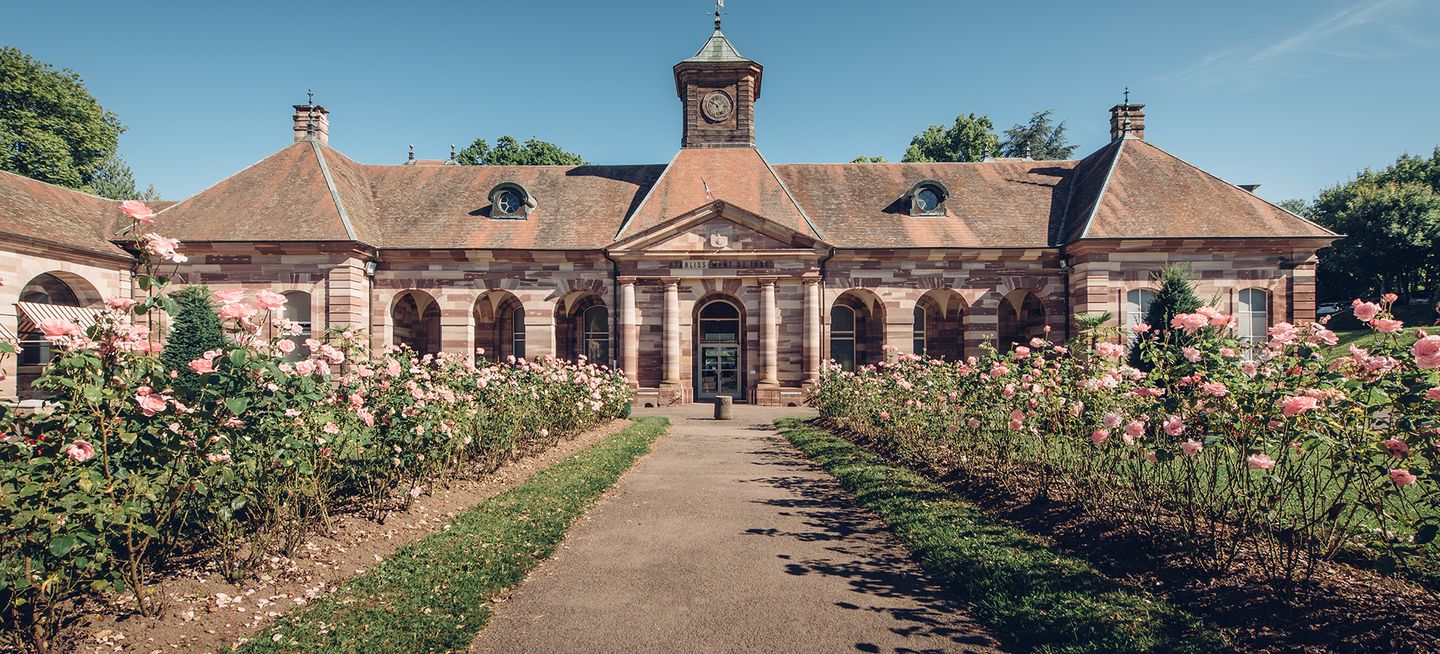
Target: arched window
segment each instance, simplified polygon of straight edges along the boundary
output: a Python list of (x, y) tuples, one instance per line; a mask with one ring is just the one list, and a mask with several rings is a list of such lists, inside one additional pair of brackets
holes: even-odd
[(526, 330), (525, 329), (525, 311), (523, 307), (517, 307), (512, 310), (511, 316), (512, 330), (511, 339), (512, 353), (517, 359), (525, 357)]
[[(58, 277), (47, 273), (36, 276), (21, 289), (20, 302), (77, 307), (81, 306), (78, 296), (72, 288)], [(45, 338), (35, 322), (22, 315), (19, 324), (19, 343), (21, 350), (18, 363), (22, 366), (42, 366), (49, 363), (54, 354), (50, 341)]]
[(830, 358), (840, 365), (844, 370), (851, 371), (855, 370), (856, 356), (856, 319), (854, 309), (848, 306), (836, 304), (832, 309), (831, 317)]
[(292, 361), (297, 361), (308, 357), (309, 352), (305, 348), (305, 341), (313, 337), (311, 294), (300, 291), (291, 291), (283, 294), (287, 299), (285, 306), (285, 316), (293, 323), (300, 326), (301, 331), (290, 336), (290, 340), (297, 346), (286, 358)]
[(610, 338), (610, 323), (607, 309), (602, 305), (595, 305), (585, 310), (583, 314), (583, 353), (591, 362), (607, 365), (611, 363), (609, 354)]
[(1151, 304), (1155, 298), (1155, 291), (1148, 289), (1136, 289), (1128, 292), (1126, 296), (1124, 319), (1126, 328), (1132, 327), (1143, 322)]
[(914, 320), (912, 330), (913, 348), (914, 354), (922, 356), (925, 354), (926, 346), (926, 313), (925, 308), (917, 304), (914, 310)]
[(1240, 291), (1238, 296), (1237, 325), (1237, 334), (1242, 345), (1244, 345), (1248, 356), (1253, 356), (1259, 347), (1266, 342), (1266, 333), (1269, 326), (1268, 306), (1270, 298), (1265, 290), (1257, 288), (1247, 288)]

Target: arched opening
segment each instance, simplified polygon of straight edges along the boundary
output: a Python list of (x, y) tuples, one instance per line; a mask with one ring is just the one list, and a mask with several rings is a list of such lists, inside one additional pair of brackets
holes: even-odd
[(915, 353), (932, 358), (955, 360), (963, 358), (963, 316), (966, 306), (960, 294), (952, 289), (941, 288), (929, 291), (917, 301), (913, 325)]
[(287, 300), (285, 307), (285, 317), (300, 328), (298, 332), (289, 336), (289, 340), (297, 346), (285, 357), (289, 360), (296, 361), (306, 358), (310, 353), (305, 347), (305, 342), (313, 336), (312, 309), (312, 297), (310, 293), (301, 291), (291, 291), (283, 293)]
[(880, 359), (884, 342), (884, 305), (871, 291), (852, 289), (840, 294), (832, 305), (829, 317), (829, 330), (828, 357), (846, 370), (853, 370)]
[(739, 398), (744, 387), (744, 317), (738, 302), (728, 299), (713, 299), (700, 304), (696, 316), (694, 364), (695, 396), (697, 400), (704, 400), (723, 395)]
[(1007, 351), (1018, 345), (1026, 344), (1033, 338), (1044, 336), (1044, 327), (1046, 323), (1046, 312), (1043, 304), (1034, 292), (1024, 289), (1017, 289), (1002, 299), (999, 309), (998, 322), (998, 342), (997, 347), (1003, 351)]
[(1132, 342), (1137, 337), (1132, 328), (1144, 322), (1150, 306), (1156, 295), (1156, 291), (1149, 289), (1135, 289), (1127, 292), (1125, 302), (1123, 318), (1124, 322), (1124, 332)]
[(413, 290), (402, 293), (395, 301), (391, 310), (393, 329), (392, 344), (398, 346), (408, 346), (419, 355), (436, 354), (440, 352), (440, 313), (438, 305), (434, 298), (423, 291)]
[(496, 361), (513, 355), (516, 359), (526, 357), (526, 313), (522, 302), (512, 293), (502, 290), (490, 290), (480, 295), (473, 308), (475, 315), (475, 338), (476, 348), (483, 351), (485, 357)]
[(76, 274), (57, 272), (39, 274), (24, 285), (19, 294), (16, 340), (21, 350), (17, 358), (16, 383), (19, 400), (44, 398), (45, 393), (34, 387), (35, 383), (56, 352), (37, 325), (49, 319), (67, 319), (86, 329), (95, 323), (95, 312), (86, 308), (98, 304), (102, 298), (94, 287)]
[(1237, 335), (1248, 359), (1256, 357), (1267, 341), (1267, 332), (1269, 325), (1269, 292), (1260, 288), (1247, 288), (1239, 291), (1236, 315), (1237, 323)]
[(590, 362), (609, 366), (614, 364), (611, 358), (611, 324), (609, 311), (599, 294), (587, 292), (568, 299), (563, 299), (557, 304), (556, 319), (556, 335), (561, 358), (574, 360), (583, 355)]

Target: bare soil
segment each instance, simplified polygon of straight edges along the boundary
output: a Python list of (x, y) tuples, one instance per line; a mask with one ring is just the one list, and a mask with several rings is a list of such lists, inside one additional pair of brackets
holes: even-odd
[[(1318, 562), (1310, 579), (1287, 586), (1259, 574), (1254, 556), (1245, 551), (1231, 573), (1222, 576), (1206, 573), (1183, 544), (1181, 533), (1160, 528), (1143, 532), (1122, 516), (1096, 514), (1067, 494), (1061, 483), (1047, 498), (1036, 497), (1031, 475), (986, 468), (987, 462), (942, 452), (923, 462), (886, 453), (877, 443), (865, 443), (872, 449), (945, 485), (950, 490), (1003, 519), (1046, 538), (1060, 550), (1083, 558), (1109, 577), (1147, 590), (1232, 635), (1236, 651), (1251, 654), (1389, 653), (1402, 654), (1440, 653), (1440, 601), (1414, 583), (1333, 562)], [(859, 443), (865, 439), (847, 434)]]
[[(240, 584), (231, 584), (210, 565), (203, 562), (167, 575), (160, 583), (166, 598), (163, 615), (150, 620), (132, 612), (91, 614), (80, 621), (71, 651), (87, 653), (116, 652), (155, 654), (170, 652), (216, 652), (236, 646), (280, 616), (334, 590), (339, 585), (389, 557), (401, 547), (431, 533), (446, 529), (452, 517), (527, 480), (532, 474), (630, 425), (629, 420), (616, 420), (537, 452), (511, 461), (476, 479), (462, 479), (417, 498), (407, 511), (390, 513), (382, 525), (355, 514), (335, 517), (331, 531), (308, 538), (294, 557), (273, 557), (259, 577)], [(124, 611), (123, 598), (116, 598), (119, 610)]]

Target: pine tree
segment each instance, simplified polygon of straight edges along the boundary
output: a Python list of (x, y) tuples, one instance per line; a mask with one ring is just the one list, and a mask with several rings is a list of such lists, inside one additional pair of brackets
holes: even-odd
[(173, 298), (179, 306), (161, 359), (167, 368), (180, 371), (182, 380), (194, 377), (188, 366), (189, 362), (202, 356), (207, 351), (220, 348), (224, 345), (225, 339), (220, 320), (208, 288), (203, 286), (192, 286), (174, 294)]
[[(1192, 273), (1187, 267), (1177, 264), (1167, 266), (1154, 276), (1154, 280), (1159, 284), (1159, 289), (1145, 313), (1144, 322), (1151, 326), (1152, 330), (1169, 330), (1170, 321), (1178, 314), (1196, 312), (1203, 304), (1195, 292)], [(1130, 365), (1143, 370), (1148, 370), (1149, 366), (1142, 360), (1140, 353), (1140, 343), (1153, 337), (1153, 331), (1151, 335), (1143, 335), (1135, 340), (1130, 352)]]

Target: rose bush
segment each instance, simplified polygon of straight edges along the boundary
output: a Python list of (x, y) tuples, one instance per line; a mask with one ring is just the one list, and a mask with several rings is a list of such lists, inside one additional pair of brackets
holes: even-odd
[[(633, 400), (623, 373), (596, 364), (554, 360), (489, 362), (482, 357), (418, 356), (403, 348), (370, 353), (360, 332), (335, 330), (297, 350), (291, 338), (299, 327), (284, 318), (284, 296), (261, 290), (250, 303), (242, 290), (216, 293), (228, 340), (185, 365), (196, 379), (181, 385), (156, 355), (159, 342), (148, 326), (159, 311), (173, 309), (165, 266), (185, 260), (174, 240), (147, 232), (132, 243), (145, 271), (135, 279), (144, 299), (113, 299), (88, 330), (72, 323), (41, 325), (57, 354), (36, 384), (53, 394), (45, 409), (27, 413), (0, 405), (0, 629), (11, 646), (49, 652), (61, 623), (88, 596), (119, 604), (124, 596), (141, 614), (154, 614), (153, 572), (181, 554), (206, 551), (232, 579), (249, 575), (260, 560), (288, 551), (336, 509), (354, 508), (377, 519), (451, 478), (488, 472), (518, 451), (551, 445), (560, 437), (621, 415)], [(150, 221), (148, 207), (126, 205), (137, 227)], [(13, 344), (3, 343), (0, 357), (14, 355)]]
[(1252, 359), (1233, 331), (1234, 320), (1210, 306), (1177, 317), (1164, 328), (1140, 328), (1140, 349), (1149, 373), (1125, 364), (1126, 348), (1111, 343), (1059, 345), (1040, 337), (1011, 352), (952, 362), (906, 355), (849, 373), (831, 365), (807, 398), (824, 419), (902, 457), (924, 462), (942, 458), (1046, 496), (1061, 490), (1097, 515), (1121, 516), (1136, 529), (1178, 529), (1199, 562), (1217, 573), (1228, 571), (1245, 552), (1265, 574), (1288, 581), (1311, 573), (1314, 564), (1353, 547), (1376, 553), (1382, 569), (1432, 554), (1440, 517), (1440, 336), (1415, 329), (1413, 344), (1392, 326), (1389, 297), (1379, 304), (1357, 302), (1356, 313), (1382, 335), (1370, 350), (1351, 347), (1350, 356), (1326, 362), (1319, 349), (1338, 340), (1323, 324), (1276, 324)]

